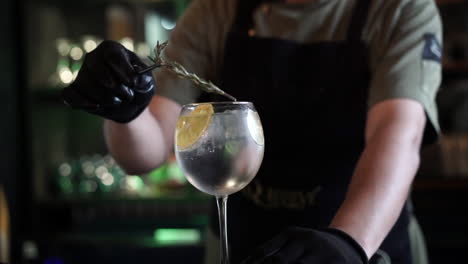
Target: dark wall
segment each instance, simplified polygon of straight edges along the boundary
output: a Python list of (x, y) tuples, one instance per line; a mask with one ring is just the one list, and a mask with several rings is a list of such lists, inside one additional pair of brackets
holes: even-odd
[(19, 100), (24, 101), (25, 95), (24, 83), (25, 71), (22, 75), (21, 70), (24, 66), (24, 59), (22, 51), (22, 24), (21, 5), (22, 1), (14, 0), (2, 0), (0, 6), (0, 184), (2, 184), (6, 192), (10, 213), (11, 235), (12, 240), (11, 248), (13, 251), (11, 257), (12, 263), (16, 263), (19, 258), (20, 239), (27, 230), (24, 223), (26, 209), (25, 205), (29, 188), (27, 173), (29, 164), (25, 147), (29, 140), (26, 132), (25, 123), (25, 105)]
[(13, 15), (15, 8), (13, 0), (6, 0), (2, 2), (0, 10), (0, 32), (1, 36), (0, 47), (0, 115), (1, 119), (0, 126), (0, 145), (2, 149), (0, 152), (0, 170), (1, 168), (0, 178), (6, 178), (9, 173), (16, 173), (15, 163), (15, 158), (17, 151), (13, 144), (17, 141), (16, 137), (18, 126), (18, 119), (17, 104), (16, 100), (18, 91), (18, 80), (16, 79), (17, 63), (15, 59), (17, 39), (16, 38), (18, 30), (15, 25)]

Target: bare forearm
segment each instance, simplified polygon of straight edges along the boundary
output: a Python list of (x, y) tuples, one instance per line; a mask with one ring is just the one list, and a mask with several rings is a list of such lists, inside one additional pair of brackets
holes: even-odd
[(343, 230), (354, 238), (364, 249), (369, 257), (373, 255), (385, 238), (399, 216), (406, 200), (413, 180), (419, 166), (419, 158), (420, 146), (426, 121), (423, 108), (416, 102), (404, 99), (395, 99), (375, 106), (370, 112), (366, 129), (366, 146), (357, 165), (348, 190), (345, 200), (332, 221), (331, 226)]
[(419, 164), (419, 155), (418, 149), (407, 142), (396, 142), (389, 140), (370, 144), (363, 154), (356, 170), (345, 201), (332, 222), (332, 226), (340, 229), (346, 232), (356, 239), (364, 249), (369, 257), (375, 252), (396, 221), (406, 200), (410, 186)]
[(134, 174), (145, 173), (158, 166), (166, 160), (169, 150), (166, 146), (162, 130), (157, 121), (147, 108), (138, 118), (127, 124), (122, 124), (107, 120), (104, 122), (104, 133), (107, 145), (109, 150), (118, 163), (127, 173)]

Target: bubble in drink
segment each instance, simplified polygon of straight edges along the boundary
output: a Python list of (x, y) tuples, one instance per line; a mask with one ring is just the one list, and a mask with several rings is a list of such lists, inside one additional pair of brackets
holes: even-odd
[[(206, 193), (217, 196), (223, 196), (231, 194), (240, 190), (246, 186), (255, 176), (260, 166), (263, 157), (264, 147), (263, 133), (258, 114), (247, 107), (241, 110), (228, 110), (223, 112), (213, 113), (210, 122), (208, 126), (193, 145), (185, 149), (178, 148), (176, 142), (176, 156), (182, 169), (190, 183), (200, 190)], [(184, 122), (190, 122), (190, 117), (186, 117)]]

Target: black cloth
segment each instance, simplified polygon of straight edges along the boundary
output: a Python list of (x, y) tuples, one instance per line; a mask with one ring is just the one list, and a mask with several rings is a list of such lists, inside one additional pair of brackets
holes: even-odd
[(354, 239), (344, 232), (337, 229), (330, 228), (319, 230), (301, 228), (292, 226), (288, 228), (260, 247), (241, 264), (262, 264), (272, 263), (277, 264), (300, 263), (354, 264), (367, 264), (368, 260), (367, 256), (363, 249)]
[[(368, 63), (367, 46), (361, 39), (363, 27), (366, 23), (370, 0), (357, 1), (354, 10), (347, 37), (344, 41), (301, 44), (289, 40), (249, 36), (248, 31), (253, 27), (252, 12), (262, 1), (256, 0), (239, 0), (237, 15), (226, 41), (221, 87), (241, 100), (253, 102), (260, 115), (265, 135), (265, 153), (262, 165), (254, 181), (244, 190), (230, 196), (228, 204), (228, 231), (231, 249), (231, 261), (237, 263), (252, 253), (253, 249), (269, 240), (290, 225), (308, 228), (322, 228), (327, 227), (344, 199), (348, 185), (357, 162), (364, 147), (364, 135), (367, 111), (367, 96), (370, 78)], [(408, 211), (404, 209), (396, 224), (381, 246), (392, 258), (392, 263), (411, 264), (408, 230)], [(214, 205), (211, 227), (215, 233), (219, 230)]]

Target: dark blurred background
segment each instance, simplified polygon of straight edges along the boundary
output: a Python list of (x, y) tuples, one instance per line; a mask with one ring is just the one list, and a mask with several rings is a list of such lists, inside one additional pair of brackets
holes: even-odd
[(0, 262), (5, 262), (8, 254), (11, 263), (185, 263), (189, 258), (195, 263), (201, 262), (209, 198), (192, 188), (186, 180), (172, 158), (164, 166), (146, 175), (128, 175), (119, 168), (108, 154), (103, 141), (101, 120), (88, 114), (66, 108), (60, 99), (60, 90), (74, 79), (81, 65), (85, 53), (91, 51), (104, 39), (117, 40), (144, 59), (151, 55), (157, 40), (165, 41), (190, 1), (96, 0), (67, 1), (53, 0), (7, 0), (1, 2), (0, 15), (0, 80), (1, 146), (1, 182), (3, 191), (0, 200)]
[[(204, 235), (210, 198), (193, 189), (187, 182), (172, 158), (162, 167), (146, 175), (126, 175), (108, 154), (103, 142), (100, 119), (78, 111), (73, 111), (63, 106), (59, 96), (60, 89), (72, 82), (81, 65), (85, 53), (91, 51), (105, 38), (119, 41), (144, 59), (151, 55), (157, 40), (165, 41), (191, 0), (2, 0), (0, 11), (0, 148), (0, 262), (25, 263), (58, 264), (68, 263), (202, 263)], [(426, 239), (430, 263), (449, 263), (461, 260), (468, 249), (468, 18), (468, 1), (454, 0), (438, 1), (444, 24), (444, 71), (443, 82), (438, 98), (443, 135), (439, 143), (422, 150), (422, 165), (415, 182), (412, 195), (415, 213), (418, 217)]]

